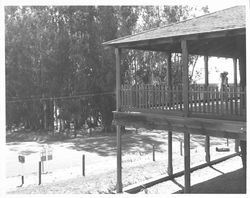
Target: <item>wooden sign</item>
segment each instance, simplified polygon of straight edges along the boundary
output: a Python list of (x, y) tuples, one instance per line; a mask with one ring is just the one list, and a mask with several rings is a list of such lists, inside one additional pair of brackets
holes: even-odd
[(41, 157), (41, 161), (46, 161), (46, 155), (42, 156)]
[(46, 161), (46, 150), (44, 148), (41, 153), (41, 161)]
[(53, 156), (52, 158), (52, 149), (53, 148), (49, 147), (47, 149), (47, 160), (52, 160)]
[(18, 161), (21, 163), (25, 163), (25, 156), (23, 156), (19, 155), (18, 157)]
[(52, 160), (52, 155), (49, 155), (47, 156), (48, 160)]
[(44, 148), (41, 152), (41, 161), (52, 160), (53, 158), (52, 151), (53, 150), (49, 147), (46, 148), (45, 146)]

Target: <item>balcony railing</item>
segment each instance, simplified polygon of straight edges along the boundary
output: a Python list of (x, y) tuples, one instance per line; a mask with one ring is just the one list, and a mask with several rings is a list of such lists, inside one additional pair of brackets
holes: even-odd
[[(195, 114), (224, 116), (225, 117), (237, 117), (244, 118), (246, 115), (246, 91), (239, 87), (231, 86), (224, 91), (220, 91), (217, 86), (209, 86), (207, 87), (199, 85), (191, 85), (189, 88), (189, 92), (188, 111), (190, 115)], [(121, 88), (121, 111), (153, 111), (170, 113), (171, 112), (180, 113), (183, 111), (184, 107), (182, 95), (182, 86), (173, 86), (172, 89), (166, 85), (123, 85)]]

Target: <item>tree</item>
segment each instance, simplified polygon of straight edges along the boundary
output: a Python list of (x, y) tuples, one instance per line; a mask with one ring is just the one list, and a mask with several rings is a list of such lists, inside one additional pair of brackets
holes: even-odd
[[(113, 49), (106, 49), (102, 44), (103, 42), (152, 28), (157, 27), (188, 18), (191, 8), (183, 6), (135, 6), (60, 6), (5, 6), (5, 13), (6, 91), (6, 116), (7, 126), (23, 124), (26, 128), (37, 129), (44, 129), (53, 128), (54, 124), (60, 122), (63, 128), (67, 128), (70, 122), (75, 123), (75, 128), (84, 123), (91, 116), (96, 124), (98, 119), (102, 121), (103, 126), (106, 131), (110, 130), (112, 122), (112, 112), (115, 108), (115, 59)], [(122, 57), (122, 82), (131, 84), (150, 83), (156, 80), (163, 82), (166, 75), (166, 57), (164, 53), (146, 52), (131, 50), (124, 50)], [(173, 72), (177, 82), (179, 78), (179, 54), (173, 56), (174, 63)], [(56, 111), (59, 112), (56, 118)], [(195, 59), (192, 59), (193, 64)]]

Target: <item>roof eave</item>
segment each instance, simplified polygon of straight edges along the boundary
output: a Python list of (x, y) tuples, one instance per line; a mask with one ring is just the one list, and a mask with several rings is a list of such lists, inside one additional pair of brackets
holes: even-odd
[[(120, 48), (127, 48), (140, 47), (153, 44), (155, 45), (160, 44), (175, 43), (179, 42), (183, 39), (188, 40), (195, 40), (213, 38), (229, 36), (241, 35), (245, 35), (246, 33), (246, 28), (244, 27), (239, 27), (235, 28), (232, 28), (219, 30), (207, 32), (203, 32), (188, 34), (180, 35), (169, 37), (164, 37), (149, 39), (141, 40), (126, 42), (117, 42), (118, 39), (113, 40), (106, 42), (103, 43), (103, 45)], [(122, 40), (124, 39), (120, 39), (118, 40)]]

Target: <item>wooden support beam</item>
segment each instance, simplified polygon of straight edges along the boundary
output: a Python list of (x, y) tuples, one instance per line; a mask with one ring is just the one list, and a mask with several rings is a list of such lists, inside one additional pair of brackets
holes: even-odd
[(237, 50), (239, 53), (239, 64), (240, 80), (240, 85), (243, 89), (246, 85), (246, 43), (242, 40), (239, 39), (237, 42)]
[(246, 85), (246, 58), (247, 57), (243, 56), (239, 58), (239, 62), (240, 76), (240, 83), (241, 87), (245, 87)]
[(205, 148), (206, 158), (205, 156), (206, 162), (208, 162), (209, 164), (210, 160), (210, 137), (207, 135), (205, 139)]
[(171, 57), (171, 53), (168, 52), (167, 55), (167, 83), (168, 87), (171, 91), (169, 94), (169, 101), (171, 105), (172, 103), (173, 98), (172, 87), (172, 66)]
[[(146, 188), (148, 188), (155, 185), (171, 179), (173, 179), (177, 177), (181, 177), (184, 173), (184, 171), (179, 171), (179, 172), (172, 174), (174, 175), (169, 175), (167, 174), (159, 176), (155, 178), (152, 178), (148, 180), (138, 183), (134, 184), (124, 187), (124, 192), (133, 194), (136, 193), (137, 193)], [(224, 157), (214, 160), (209, 163), (200, 164), (200, 165), (193, 167), (190, 170), (191, 172), (204, 168), (208, 166), (213, 166), (211, 165), (217, 164), (233, 157), (237, 156), (239, 154), (234, 153)]]
[(172, 66), (171, 57), (171, 53), (167, 53), (167, 83), (169, 87), (172, 87)]
[(208, 56), (204, 56), (204, 62), (205, 76), (205, 86), (207, 87), (209, 83), (208, 78)]
[[(121, 139), (121, 126), (118, 125), (116, 126), (117, 130), (117, 180), (116, 189), (117, 193), (122, 193), (122, 162)], [(121, 97), (120, 93), (121, 87), (121, 82), (120, 78), (121, 76), (120, 69), (120, 65), (121, 49), (117, 48), (115, 49), (116, 61), (116, 111), (118, 111), (120, 110), (121, 102)]]
[(119, 111), (120, 110), (121, 102), (121, 97), (120, 93), (121, 87), (121, 77), (120, 66), (121, 50), (120, 48), (115, 48), (116, 62), (116, 111)]
[[(207, 91), (208, 91), (208, 83), (209, 85), (208, 76), (208, 56), (204, 56), (204, 66), (205, 80), (205, 91)], [(204, 96), (206, 102), (208, 98), (208, 93), (206, 92), (205, 92)]]
[(114, 112), (114, 118), (113, 123), (119, 125), (123, 125), (138, 128), (156, 129), (163, 130), (182, 131), (186, 128), (183, 127), (186, 126), (189, 128), (189, 132), (193, 134), (206, 135), (217, 137), (221, 137), (235, 139), (246, 140), (246, 121), (242, 121), (222, 120), (215, 117), (210, 117), (209, 119), (203, 118), (200, 116), (196, 118), (192, 117), (185, 118), (183, 114), (170, 115), (172, 114), (166, 114), (166, 112), (161, 113), (143, 112), (138, 113), (136, 112)]
[(117, 125), (116, 127), (117, 131), (117, 177), (116, 192), (118, 193), (122, 193), (122, 149), (121, 144), (122, 146), (121, 133), (121, 126)]
[(235, 152), (238, 153), (239, 153), (239, 139), (235, 139)]
[(188, 116), (189, 107), (187, 106), (189, 105), (188, 100), (189, 83), (188, 72), (189, 74), (188, 65), (188, 51), (187, 42), (186, 40), (182, 40), (181, 42), (182, 54), (182, 92), (183, 96), (184, 110), (183, 109), (185, 116)]
[(171, 175), (173, 174), (173, 170), (172, 157), (172, 132), (170, 129), (168, 132), (168, 174)]
[[(242, 53), (239, 59), (239, 63), (240, 75), (240, 83), (241, 89), (245, 90), (246, 86), (246, 56), (245, 51), (240, 52)], [(246, 109), (246, 94), (245, 96), (241, 95), (240, 97), (241, 105), (243, 106), (239, 107), (242, 109), (240, 110)]]
[(184, 185), (185, 183), (184, 189), (184, 193), (189, 193), (191, 192), (190, 179), (190, 133), (186, 130), (184, 133), (184, 182), (185, 180)]
[(233, 58), (234, 72), (234, 86), (237, 86), (237, 58)]

